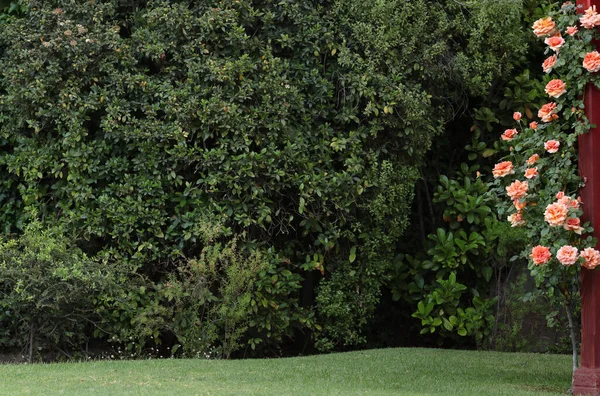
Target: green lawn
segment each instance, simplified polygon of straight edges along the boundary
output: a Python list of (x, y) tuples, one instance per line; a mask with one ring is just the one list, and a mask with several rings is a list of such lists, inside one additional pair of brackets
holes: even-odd
[(243, 394), (336, 394), (340, 395), (365, 394), (425, 395), (429, 394), (490, 395), (566, 394), (571, 382), (570, 356), (425, 349), (386, 349), (285, 359), (223, 361), (183, 360), (105, 361), (81, 363), (22, 365), (0, 365), (0, 395), (32, 394), (37, 395), (74, 394), (145, 395)]

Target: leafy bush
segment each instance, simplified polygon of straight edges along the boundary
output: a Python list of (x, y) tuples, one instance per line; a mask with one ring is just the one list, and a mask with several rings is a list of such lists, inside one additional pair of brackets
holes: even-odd
[(314, 323), (314, 313), (299, 306), (296, 294), (300, 287), (301, 277), (286, 268), (286, 261), (270, 251), (252, 250), (238, 246), (238, 237), (223, 243), (218, 240), (223, 236), (224, 228), (206, 226), (203, 238), (205, 246), (199, 256), (178, 263), (177, 269), (160, 281), (154, 282), (144, 276), (138, 276), (120, 284), (119, 294), (101, 296), (96, 302), (96, 311), (103, 320), (94, 333), (98, 337), (104, 337), (114, 344), (116, 350), (129, 356), (155, 355), (159, 349), (164, 356), (174, 355), (192, 357), (229, 357), (238, 350), (274, 348), (269, 353), (277, 352), (285, 335), (291, 337), (295, 328), (319, 329), (318, 325)]
[(479, 176), (475, 176), (477, 165), (470, 168), (464, 163), (455, 180), (442, 175), (433, 201), (444, 206), (443, 217), (447, 224), (447, 228), (438, 228), (435, 234), (429, 234), (429, 251), (417, 255), (403, 254), (399, 256), (390, 285), (395, 300), (401, 299), (415, 301), (415, 311), (412, 316), (421, 320), (421, 334), (439, 332), (443, 337), (460, 336), (472, 336), (480, 348), (488, 344), (495, 323), (494, 319), (495, 299), (489, 297), (492, 277), (498, 281), (509, 264), (508, 258), (520, 250), (522, 234), (497, 220), (490, 208), (494, 201), (485, 182)]
[(298, 299), (292, 297), (300, 287), (300, 277), (279, 265), (277, 258), (259, 252), (245, 253), (238, 248), (235, 240), (227, 245), (217, 244), (206, 248), (199, 257), (180, 267), (178, 276), (171, 276), (167, 282), (160, 285), (162, 295), (173, 308), (174, 315), (167, 327), (177, 338), (178, 345), (172, 350), (174, 354), (181, 345), (184, 356), (203, 356), (209, 354), (229, 358), (233, 352), (249, 347), (253, 350), (279, 346), (283, 336), (289, 334), (294, 327), (315, 328), (310, 322), (312, 315), (298, 306)]
[(27, 354), (30, 362), (40, 352), (59, 352), (68, 356), (84, 347), (89, 339), (91, 331), (99, 321), (94, 308), (95, 299), (99, 296), (111, 292), (115, 284), (114, 275), (106, 264), (90, 259), (57, 230), (44, 230), (39, 222), (34, 222), (25, 229), (24, 234), (17, 238), (3, 238), (0, 242), (0, 323), (0, 347), (9, 347), (21, 349)]

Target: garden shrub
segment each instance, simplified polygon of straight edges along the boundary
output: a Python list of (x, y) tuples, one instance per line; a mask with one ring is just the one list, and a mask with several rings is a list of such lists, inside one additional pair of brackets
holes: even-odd
[(162, 297), (173, 310), (173, 315), (166, 327), (176, 336), (178, 344), (172, 349), (174, 354), (181, 346), (183, 356), (216, 356), (229, 358), (233, 352), (242, 349), (263, 350), (273, 344), (276, 349), (284, 336), (291, 336), (290, 331), (294, 328), (315, 328), (310, 322), (311, 314), (298, 306), (298, 300), (290, 297), (300, 288), (300, 277), (279, 265), (278, 258), (256, 250), (252, 252), (245, 252), (238, 247), (236, 239), (225, 245), (219, 243), (206, 247), (197, 259), (193, 259), (180, 266), (177, 274), (171, 275), (168, 280), (159, 286)]
[(89, 258), (57, 229), (45, 230), (37, 220), (26, 227), (22, 236), (15, 238), (3, 238), (0, 242), (0, 323), (0, 347), (22, 350), (30, 362), (40, 354), (59, 353), (69, 358), (74, 353), (82, 352), (87, 345), (93, 328), (101, 321), (94, 309), (95, 300), (100, 296), (112, 293), (116, 284), (115, 274), (107, 264)]
[(420, 320), (422, 334), (438, 332), (441, 337), (451, 338), (471, 336), (479, 348), (489, 346), (495, 324), (494, 313), (497, 304), (493, 294), (494, 282), (502, 284), (502, 278), (512, 264), (508, 259), (521, 250), (523, 233), (499, 221), (491, 211), (495, 200), (483, 179), (475, 174), (479, 166), (470, 167), (463, 163), (455, 179), (442, 176), (432, 202), (444, 207), (443, 217), (447, 225), (428, 235), (428, 250), (414, 255), (402, 254), (398, 256), (392, 277), (388, 283), (393, 293), (393, 300), (414, 301), (415, 311), (412, 316)]
[(254, 353), (267, 350), (271, 353), (279, 353), (278, 348), (285, 337), (292, 338), (294, 330), (305, 328), (309, 330), (319, 329), (310, 310), (300, 307), (298, 299), (293, 297), (300, 287), (301, 276), (286, 269), (290, 264), (272, 252), (238, 246), (240, 237), (219, 241), (225, 231), (222, 226), (204, 226), (203, 238), (204, 248), (198, 256), (178, 263), (176, 269), (158, 281), (153, 281), (144, 276), (135, 276), (121, 283), (118, 294), (104, 295), (96, 301), (96, 311), (101, 319), (101, 324), (96, 327), (95, 336), (107, 339), (122, 357), (159, 355), (207, 358), (229, 358), (234, 351), (251, 349)]

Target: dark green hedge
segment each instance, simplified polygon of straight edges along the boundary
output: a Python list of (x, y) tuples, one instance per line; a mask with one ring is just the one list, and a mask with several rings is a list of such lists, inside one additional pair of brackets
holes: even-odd
[(84, 238), (83, 250), (124, 263), (158, 281), (205, 248), (206, 223), (224, 227), (225, 235), (238, 235), (250, 249), (270, 249), (282, 258), (280, 266), (307, 277), (302, 295), (293, 297), (309, 307), (315, 294), (319, 320), (324, 326), (319, 345), (324, 349), (363, 342), (360, 330), (374, 310), (381, 284), (388, 278), (393, 251), (406, 228), (419, 166), (433, 139), (443, 132), (445, 123), (469, 105), (469, 98), (485, 95), (493, 82), (511, 72), (510, 58), (523, 52), (519, 2), (511, 0), (470, 2), (442, 1), (277, 1), (265, 0), (96, 2), (72, 1), (30, 1), (27, 17), (7, 19), (0, 38), (0, 214), (6, 232), (18, 230), (37, 212), (48, 224), (59, 223)]

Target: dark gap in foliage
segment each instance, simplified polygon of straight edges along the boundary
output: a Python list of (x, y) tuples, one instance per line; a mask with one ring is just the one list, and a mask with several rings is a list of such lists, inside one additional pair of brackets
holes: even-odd
[(122, 39), (128, 39), (131, 37), (132, 33), (132, 27), (130, 23), (126, 23), (120, 26), (119, 27), (119, 37)]
[(101, 138), (102, 131), (101, 127), (101, 123), (103, 119), (106, 115), (106, 109), (99, 109), (94, 111), (87, 113), (87, 117), (83, 123), (83, 127), (87, 132), (87, 141), (89, 142)]
[(101, 252), (103, 248), (107, 243), (107, 239), (96, 236), (90, 236), (89, 238), (76, 241), (76, 245), (86, 254), (91, 257), (92, 257)]
[(140, 11), (146, 9), (149, 0), (117, 0), (117, 14), (123, 15), (124, 14), (126, 15), (133, 12)]
[(162, 67), (160, 63), (150, 58), (146, 57), (142, 57), (139, 61), (140, 65), (147, 67), (147, 70), (145, 70), (145, 74), (149, 76), (154, 76), (159, 75), (162, 71)]

